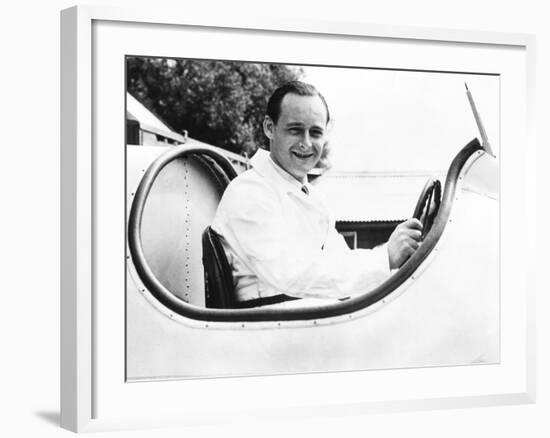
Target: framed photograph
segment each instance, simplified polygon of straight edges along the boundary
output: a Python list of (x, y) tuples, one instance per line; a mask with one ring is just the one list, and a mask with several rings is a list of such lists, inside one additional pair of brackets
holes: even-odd
[[(534, 222), (535, 148), (532, 136), (534, 81), (534, 36), (524, 35), (299, 21), (243, 16), (239, 22), (226, 22), (222, 17), (76, 6), (62, 12), (62, 197), (62, 426), (77, 432), (226, 422), (245, 416), (272, 418), (534, 402), (534, 331), (533, 238), (524, 229)], [(393, 249), (403, 240), (409, 249)]]

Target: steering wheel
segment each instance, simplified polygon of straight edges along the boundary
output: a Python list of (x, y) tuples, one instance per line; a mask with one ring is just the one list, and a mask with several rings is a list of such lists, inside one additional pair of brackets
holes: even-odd
[(422, 234), (422, 240), (426, 236), (431, 228), (439, 210), (441, 202), (441, 184), (439, 180), (433, 178), (429, 178), (426, 183), (420, 195), (413, 213), (413, 217), (421, 221), (423, 225)]

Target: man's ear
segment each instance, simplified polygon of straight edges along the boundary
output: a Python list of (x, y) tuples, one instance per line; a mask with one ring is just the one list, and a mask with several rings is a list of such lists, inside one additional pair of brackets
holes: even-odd
[(263, 122), (263, 127), (264, 133), (269, 140), (273, 140), (274, 123), (272, 119), (268, 116), (266, 115)]

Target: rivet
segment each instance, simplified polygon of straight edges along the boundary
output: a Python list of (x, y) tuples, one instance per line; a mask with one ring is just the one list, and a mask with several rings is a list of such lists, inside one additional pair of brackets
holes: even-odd
[(317, 321), (314, 321), (314, 325), (318, 324), (317, 323)]
[(241, 324), (241, 327), (244, 328), (245, 326), (245, 324)]

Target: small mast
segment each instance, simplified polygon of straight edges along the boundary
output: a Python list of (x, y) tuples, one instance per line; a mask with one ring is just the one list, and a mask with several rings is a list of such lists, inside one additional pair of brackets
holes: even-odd
[(475, 104), (471, 93), (467, 86), (466, 82), (464, 83), (466, 90), (467, 96), (472, 110), (474, 115), (475, 120), (482, 139), (482, 146), (486, 152), (493, 156), (495, 156), (489, 143), (486, 132)]

